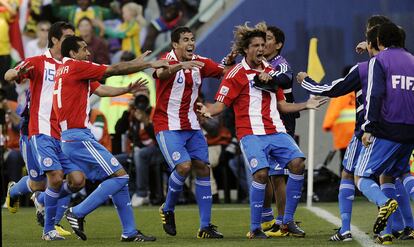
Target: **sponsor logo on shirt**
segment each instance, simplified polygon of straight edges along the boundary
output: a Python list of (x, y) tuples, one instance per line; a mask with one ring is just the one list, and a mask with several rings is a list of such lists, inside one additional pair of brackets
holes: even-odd
[(175, 162), (176, 161), (180, 159), (181, 155), (178, 151), (174, 152), (173, 151), (172, 158)]
[(414, 77), (399, 75), (392, 75), (392, 88), (395, 89), (399, 88), (403, 90), (410, 90), (414, 91)]
[(43, 160), (43, 164), (45, 167), (49, 167), (52, 166), (53, 162), (54, 161), (50, 158), (48, 157)]

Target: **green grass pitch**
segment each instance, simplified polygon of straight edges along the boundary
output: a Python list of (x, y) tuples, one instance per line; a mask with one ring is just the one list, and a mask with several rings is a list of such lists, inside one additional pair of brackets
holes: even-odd
[[(87, 217), (85, 227), (88, 241), (77, 240), (75, 236), (70, 236), (65, 241), (47, 242), (41, 240), (41, 228), (35, 222), (34, 208), (21, 208), (17, 214), (12, 215), (6, 209), (2, 209), (2, 246), (12, 247), (37, 246), (94, 246), (98, 247), (129, 246), (135, 245), (146, 246), (195, 246), (199, 247), (206, 246), (210, 247), (217, 246), (302, 246), (360, 246), (357, 241), (342, 243), (333, 243), (327, 241), (333, 232), (334, 226), (310, 212), (301, 204), (298, 209), (296, 219), (302, 222), (301, 226), (306, 232), (306, 238), (302, 239), (290, 237), (261, 240), (249, 240), (245, 236), (249, 226), (249, 210), (248, 205), (233, 204), (223, 205), (213, 205), (212, 221), (224, 235), (224, 239), (219, 240), (199, 239), (195, 238), (198, 227), (198, 210), (196, 205), (184, 206), (177, 206), (176, 212), (177, 236), (173, 237), (166, 235), (163, 231), (157, 207), (144, 207), (134, 209), (137, 226), (146, 234), (151, 234), (157, 237), (157, 241), (150, 243), (121, 243), (119, 239), (121, 234), (121, 229), (116, 211), (113, 207), (107, 206), (101, 207)], [(357, 225), (361, 230), (369, 232), (376, 215), (376, 208), (366, 201), (358, 200), (354, 207), (353, 224)], [(316, 205), (338, 215), (337, 203), (321, 203)], [(394, 246), (414, 246), (414, 241), (396, 241)], [(61, 221), (66, 229), (70, 228), (65, 219)]]

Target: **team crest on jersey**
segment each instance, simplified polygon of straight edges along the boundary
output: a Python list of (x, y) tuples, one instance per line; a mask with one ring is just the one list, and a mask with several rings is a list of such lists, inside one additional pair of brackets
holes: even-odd
[(181, 156), (180, 152), (176, 151), (177, 152), (173, 152), (172, 157), (173, 160), (175, 161), (179, 160)]
[(37, 171), (32, 169), (31, 168), (30, 173), (31, 177), (36, 178), (38, 175)]
[(254, 158), (250, 161), (250, 165), (252, 168), (256, 168), (258, 164), (258, 160)]
[(119, 165), (119, 161), (114, 157), (112, 157), (111, 160), (111, 164), (114, 166), (118, 166)]
[(54, 161), (50, 158), (48, 157), (43, 160), (43, 165), (47, 167), (48, 167), (52, 166), (53, 162)]
[(229, 88), (225, 86), (222, 86), (220, 90), (220, 94), (224, 96), (226, 96), (228, 94), (229, 90)]

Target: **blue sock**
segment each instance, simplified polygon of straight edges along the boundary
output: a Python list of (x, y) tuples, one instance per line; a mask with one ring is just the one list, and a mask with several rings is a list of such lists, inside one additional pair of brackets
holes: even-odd
[(414, 176), (413, 176), (409, 174), (409, 175), (404, 176), (403, 181), (402, 181), (407, 193), (408, 193), (412, 201), (413, 200), (414, 202)]
[(414, 223), (411, 206), (410, 203), (410, 198), (408, 193), (407, 192), (400, 179), (397, 179), (395, 183), (397, 196), (397, 201), (399, 206), (397, 210), (400, 210), (402, 216), (403, 224), (404, 222), (404, 227), (409, 227), (414, 228)]
[(40, 192), (42, 193), (39, 193), (37, 197), (37, 201), (44, 206), (45, 204), (45, 192)]
[(121, 177), (116, 177), (110, 178), (102, 182), (86, 199), (76, 206), (72, 208), (72, 212), (78, 217), (83, 217), (90, 213), (102, 204), (108, 199), (110, 195), (113, 195), (122, 189), (128, 182), (129, 179), (126, 175)]
[(212, 198), (210, 176), (208, 177), (197, 177), (195, 183), (195, 191), (197, 203), (198, 203), (200, 220), (200, 229), (207, 227), (208, 227), (211, 221), (211, 220)]
[(301, 197), (302, 189), (304, 181), (304, 174), (300, 175), (289, 173), (289, 176), (286, 187), (286, 201), (285, 212), (283, 220), (283, 223), (286, 224), (294, 220), (294, 215), (298, 204)]
[(261, 221), (262, 223), (267, 222), (274, 220), (274, 216), (273, 211), (271, 207), (267, 208), (263, 208), (261, 217)]
[[(387, 198), (391, 198), (395, 199), (396, 197), (396, 192), (395, 185), (392, 183), (385, 183), (381, 185), (381, 189), (385, 196), (389, 197)], [(384, 230), (381, 235), (388, 234), (392, 234), (392, 232), (394, 217), (395, 213), (392, 213), (388, 220), (386, 228)]]
[(253, 231), (257, 229), (261, 229), (261, 217), (262, 213), (265, 194), (265, 190), (266, 184), (262, 184), (255, 181), (252, 181), (252, 183), (250, 189), (250, 201), (251, 221), (250, 230)]
[(45, 204), (44, 203), (45, 209), (45, 218), (44, 229), (44, 233), (48, 233), (50, 231), (55, 230), (55, 219), (57, 208), (57, 204), (59, 196), (59, 191), (55, 191), (54, 189), (48, 187), (45, 192), (44, 198)]
[(112, 195), (112, 200), (117, 211), (121, 222), (123, 231), (122, 232), (122, 236), (125, 237), (129, 237), (134, 236), (137, 232), (135, 222), (135, 218), (133, 212), (132, 206), (131, 205), (128, 184), (124, 185), (121, 190), (116, 193)]
[(175, 169), (171, 174), (169, 179), (168, 186), (168, 190), (166, 198), (165, 205), (163, 210), (166, 211), (174, 211), (175, 207), (176, 204), (183, 189), (183, 185), (186, 178), (186, 177), (181, 177)]
[(68, 183), (66, 182), (68, 181), (64, 181), (59, 192), (59, 194), (60, 198), (64, 198), (73, 193), (69, 187)]
[(282, 225), (283, 223), (283, 215), (278, 215), (276, 218), (276, 222), (274, 222), (278, 225)]
[(386, 203), (389, 198), (387, 198), (381, 190), (380, 188), (372, 179), (368, 178), (362, 178), (362, 176), (359, 180), (358, 185), (359, 190), (361, 191), (368, 200), (374, 203), (378, 206), (382, 206)]
[(71, 195), (67, 195), (66, 197), (60, 198), (58, 199), (57, 203), (57, 207), (55, 219), (55, 225), (60, 223), (60, 222), (63, 217), (64, 213), (68, 208), (68, 206), (71, 200)]
[(344, 234), (345, 232), (350, 231), (351, 218), (352, 212), (352, 204), (354, 199), (355, 189), (354, 181), (351, 179), (341, 179), (339, 190), (338, 198), (339, 204), (339, 208), (341, 217), (342, 225), (340, 230), (340, 234)]
[(30, 182), (29, 176), (24, 176), (11, 188), (10, 193), (10, 197), (13, 198), (20, 196), (21, 196), (30, 192), (32, 192), (29, 185), (29, 180)]

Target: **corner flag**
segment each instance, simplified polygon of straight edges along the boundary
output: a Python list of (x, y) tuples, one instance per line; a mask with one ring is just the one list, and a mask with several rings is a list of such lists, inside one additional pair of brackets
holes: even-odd
[(325, 76), (325, 72), (318, 55), (317, 50), (317, 45), (318, 39), (316, 38), (311, 38), (309, 46), (308, 64), (307, 73), (312, 79), (318, 82), (320, 82), (323, 78)]

